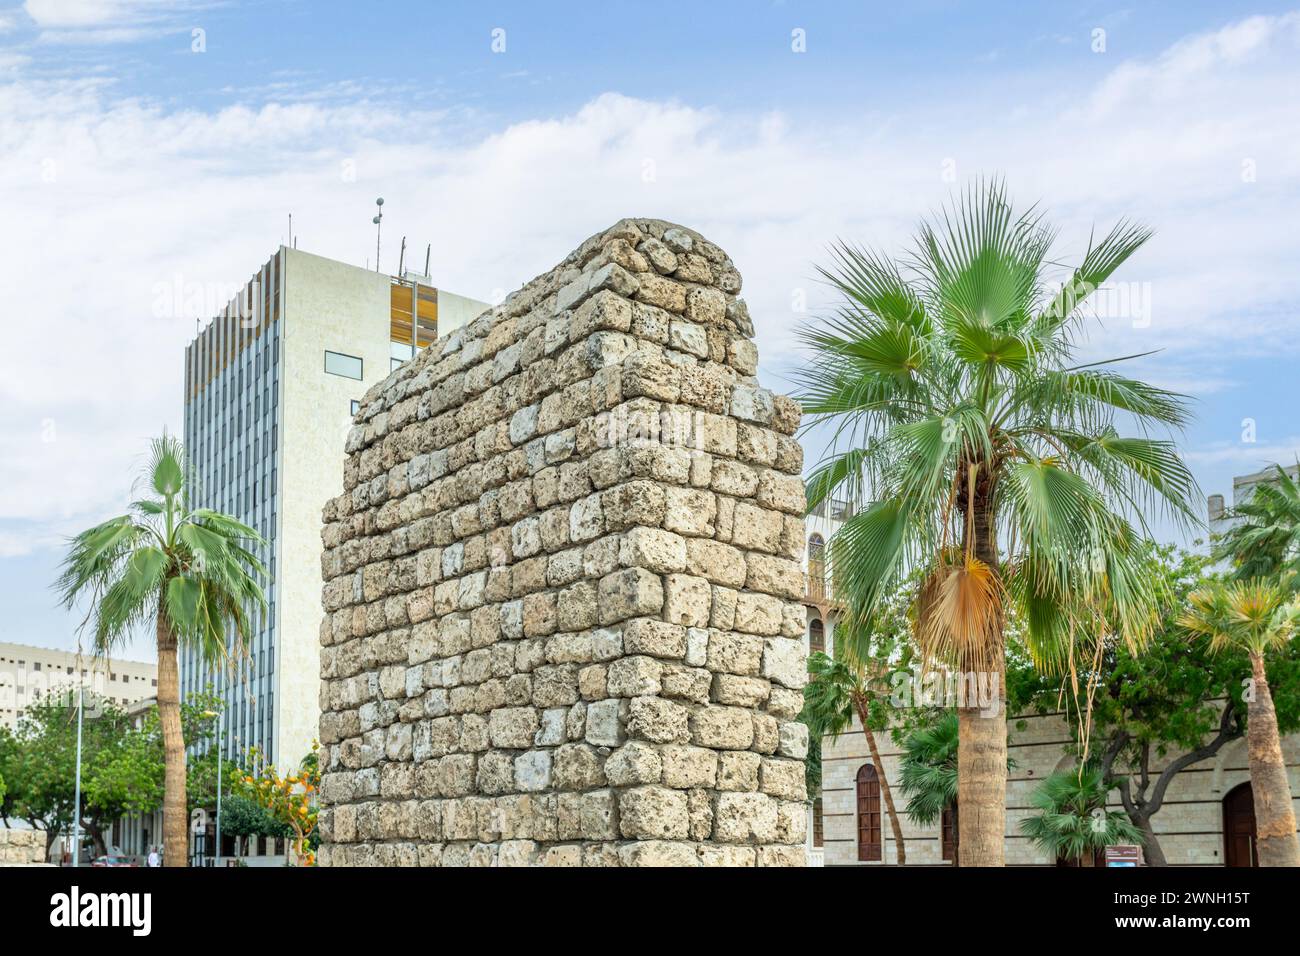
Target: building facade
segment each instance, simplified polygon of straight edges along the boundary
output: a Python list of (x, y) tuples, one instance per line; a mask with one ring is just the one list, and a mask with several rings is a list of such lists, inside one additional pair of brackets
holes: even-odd
[[(805, 639), (807, 654), (822, 653), (833, 655), (835, 627), (842, 607), (835, 591), (829, 562), (828, 545), (834, 535), (855, 510), (849, 501), (827, 498), (807, 515), (805, 522), (806, 545), (804, 555), (806, 581), (804, 602), (807, 616)], [(819, 866), (824, 864), (824, 802), (820, 793), (809, 793), (807, 856), (810, 866)]]
[(280, 766), (295, 766), (310, 750), (319, 720), (320, 510), (341, 488), (344, 441), (365, 391), (442, 334), (464, 325), (487, 305), (434, 287), (428, 277), (409, 273), (396, 277), (281, 246), (225, 309), (185, 349), (184, 439), (195, 475), (194, 501), (234, 516), (255, 528), (266, 542), (262, 556), (269, 573), (266, 610), (251, 615), (246, 661), (236, 677), (221, 675), (187, 652), (180, 663), (182, 696), (210, 689), (226, 698), (222, 741), (230, 758), (254, 746)]
[[(1162, 807), (1151, 820), (1169, 865), (1250, 866), (1254, 858), (1253, 806), (1244, 736), (1227, 744), (1214, 757), (1191, 765), (1173, 777)], [(837, 738), (824, 738), (822, 795), (825, 866), (895, 865), (896, 851), (890, 825), (884, 814), (879, 791), (880, 768), (874, 767), (859, 723), (855, 720), (852, 729)], [(1059, 715), (1029, 715), (1009, 721), (1009, 755), (1014, 764), (1008, 775), (1005, 858), (1007, 865), (1038, 866), (1067, 865), (1068, 861), (1056, 861), (1031, 845), (1021, 832), (1021, 823), (1031, 812), (1030, 798), (1035, 788), (1053, 773), (1075, 765), (1065, 749), (1071, 740), (1070, 730)], [(884, 774), (891, 787), (900, 818), (908, 865), (952, 865), (952, 842), (947, 820), (918, 827), (904, 811), (906, 801), (899, 789), (901, 751), (887, 732), (876, 735)], [(1282, 740), (1293, 795), (1300, 792), (1300, 735), (1289, 735)], [(1152, 760), (1152, 773), (1158, 773), (1181, 754), (1174, 752)], [(1111, 791), (1110, 808), (1123, 811), (1117, 791)]]
[[(880, 781), (882, 774), (893, 789), (909, 865), (951, 865), (953, 855), (951, 818), (923, 827), (913, 824), (903, 809), (906, 802), (899, 791), (900, 749), (887, 733), (876, 735), (883, 768), (874, 767), (860, 725), (855, 719), (851, 732), (822, 740), (823, 781), (820, 799), (814, 802), (815, 830), (824, 836), (824, 865), (892, 865), (896, 859), (894, 840), (881, 800)], [(1213, 757), (1188, 766), (1173, 778), (1161, 808), (1151, 820), (1169, 865), (1255, 866), (1253, 801), (1244, 736), (1227, 744)], [(1058, 714), (1032, 714), (1010, 720), (1008, 748), (1013, 767), (1008, 776), (1006, 854), (1007, 865), (1065, 865), (1066, 861), (1050, 860), (1020, 833), (1020, 824), (1030, 812), (1030, 796), (1043, 779), (1074, 764), (1066, 749), (1071, 741), (1070, 729)], [(1233, 525), (1232, 509), (1244, 503), (1258, 486), (1277, 474), (1273, 467), (1234, 478), (1231, 509), (1220, 495), (1211, 495), (1206, 503), (1211, 534), (1221, 534)], [(1300, 735), (1285, 736), (1282, 742), (1293, 798), (1300, 793)], [(819, 604), (811, 600), (814, 583), (810, 576), (810, 623), (823, 606), (833, 618), (834, 602)], [(1174, 752), (1152, 760), (1152, 771), (1157, 774), (1182, 754)], [(810, 549), (815, 547), (815, 537), (835, 527), (819, 528), (809, 517)], [(1123, 810), (1117, 791), (1111, 792), (1111, 809)], [(1294, 479), (1298, 468), (1285, 469)]]
[(122, 708), (156, 694), (157, 664), (111, 658), (97, 659), (90, 655), (22, 644), (0, 642), (0, 725), (15, 731), (27, 707), (51, 691), (75, 689), (79, 682), (84, 685), (88, 699), (92, 694)]

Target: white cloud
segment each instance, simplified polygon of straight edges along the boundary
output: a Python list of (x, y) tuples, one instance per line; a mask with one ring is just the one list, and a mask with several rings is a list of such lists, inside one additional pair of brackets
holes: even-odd
[(22, 8), (38, 30), (40, 42), (62, 44), (109, 44), (137, 42), (178, 28), (182, 14), (214, 5), (200, 0), (26, 0)]
[(1293, 436), (1276, 441), (1264, 443), (1242, 442), (1216, 442), (1187, 451), (1184, 456), (1192, 466), (1229, 466), (1235, 474), (1254, 472), (1278, 463), (1288, 465), (1300, 458), (1300, 436)]
[[(404, 111), (353, 96), (304, 98), (204, 112), (115, 97), (109, 81), (50, 82), (24, 77), (0, 85), (0, 196), (9, 226), (0, 234), (0, 287), (5, 288), (5, 347), (0, 356), (0, 552), (8, 553), (121, 507), (147, 438), (180, 422), (182, 353), (197, 316), (154, 313), (160, 290), (179, 280), (213, 290), (237, 288), (282, 240), (290, 211), (303, 249), (361, 264), (373, 251), (373, 197), (385, 196), (385, 235), (433, 245), (433, 272), (440, 285), (481, 298), (512, 289), (554, 263), (587, 236), (623, 216), (658, 216), (689, 224), (726, 248), (742, 271), (769, 382), (784, 385), (801, 315), (791, 307), (802, 292), (815, 308), (822, 296), (813, 267), (837, 235), (897, 250), (919, 214), (938, 207), (953, 187), (939, 176), (944, 159), (955, 159), (959, 183), (978, 173), (1001, 172), (1022, 201), (1042, 200), (1062, 228), (1061, 257), (1080, 255), (1091, 225), (1133, 214), (1157, 226), (1157, 237), (1123, 275), (1150, 288), (1151, 322), (1112, 318), (1086, 344), (1098, 356), (1169, 348), (1143, 368), (1203, 394), (1237, 378), (1214, 364), (1235, 355), (1295, 353), (1294, 310), (1300, 291), (1296, 198), (1300, 187), (1300, 100), (1277, 95), (1279, 74), (1293, 75), (1287, 17), (1273, 19), (1264, 39), (1223, 30), (1186, 44), (1209, 53), (1168, 52), (1147, 64), (1123, 64), (1094, 91), (1046, 91), (1027, 97), (1022, 76), (1001, 109), (953, 90), (942, 104), (909, 103), (894, 112), (838, 112), (834, 122), (788, 113), (736, 113), (701, 105), (599, 95), (574, 112), (468, 135), (464, 116)], [(115, 16), (32, 1), (28, 13), (50, 29), (131, 29), (170, 5), (114, 4)], [(1242, 181), (1244, 158), (1256, 162), (1256, 181)], [(340, 176), (344, 160), (353, 163), (355, 183)], [(1159, 77), (1190, 79), (1182, 89)]]

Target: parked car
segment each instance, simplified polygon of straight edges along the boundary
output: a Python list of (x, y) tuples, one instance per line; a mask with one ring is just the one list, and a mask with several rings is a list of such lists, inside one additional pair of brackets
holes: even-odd
[(91, 867), (137, 867), (139, 864), (131, 858), (123, 856), (100, 856), (91, 861)]

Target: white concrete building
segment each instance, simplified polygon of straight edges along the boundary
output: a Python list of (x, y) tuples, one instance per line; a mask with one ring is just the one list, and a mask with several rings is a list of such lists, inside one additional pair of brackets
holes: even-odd
[(181, 696), (211, 688), (227, 697), (223, 745), (232, 759), (254, 745), (281, 767), (297, 766), (318, 734), (321, 514), (325, 501), (341, 491), (344, 440), (363, 393), (418, 350), (477, 316), (488, 305), (435, 288), (427, 276), (410, 273), (395, 277), (281, 246), (228, 306), (185, 349), (184, 439), (196, 476), (195, 501), (237, 517), (255, 528), (268, 543), (264, 558), (270, 572), (267, 612), (253, 616), (248, 665), (238, 679), (224, 681), (189, 653), (181, 661)]
[(95, 659), (92, 655), (22, 644), (0, 642), (0, 726), (15, 730), (27, 707), (51, 690), (74, 689), (80, 681), (84, 685), (88, 699), (92, 694), (122, 708), (156, 694), (157, 670), (155, 663), (119, 660), (115, 658)]
[[(1272, 465), (1253, 473), (1233, 478), (1232, 505), (1227, 505), (1222, 494), (1210, 494), (1207, 499), (1207, 513), (1209, 529), (1212, 535), (1221, 535), (1238, 522), (1231, 517), (1231, 511), (1245, 503), (1259, 484), (1272, 482), (1277, 476), (1276, 466)], [(1300, 475), (1300, 467), (1294, 464), (1290, 466), (1283, 466), (1287, 475), (1295, 481)]]

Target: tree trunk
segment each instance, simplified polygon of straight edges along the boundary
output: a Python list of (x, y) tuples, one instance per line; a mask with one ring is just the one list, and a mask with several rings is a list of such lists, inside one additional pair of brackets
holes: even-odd
[(956, 815), (955, 825), (953, 829), (953, 858), (950, 864), (954, 867), (961, 867), (960, 819), (960, 809), (958, 804), (955, 803), (951, 805), (952, 812)]
[(1141, 816), (1136, 822), (1140, 827), (1144, 836), (1143, 858), (1147, 866), (1158, 867), (1168, 866), (1167, 861), (1155, 832), (1148, 816)]
[(885, 804), (895, 843), (897, 864), (905, 866), (906, 860), (905, 843), (884, 765), (881, 759), (874, 733), (868, 725), (868, 717), (866, 709), (862, 701), (855, 698), (854, 702), (860, 719), (873, 763), (877, 769), (882, 798)]
[[(1006, 825), (1007, 729), (1002, 624), (999, 620), (996, 644), (989, 653), (991, 671), (986, 674), (958, 675), (969, 694), (979, 688), (979, 681), (986, 681), (985, 690), (991, 700), (987, 712), (974, 700), (975, 706), (959, 707), (958, 786), (960, 864), (964, 867), (1003, 867)], [(974, 553), (1000, 579), (1000, 569), (990, 507), (991, 490), (986, 486), (976, 494), (974, 522)]]
[(1255, 812), (1258, 859), (1261, 867), (1300, 866), (1300, 843), (1297, 839), (1296, 822), (1285, 762), (1282, 755), (1276, 716), (1262, 656), (1250, 653), (1254, 688), (1253, 699), (1248, 702), (1247, 738), (1248, 756)]
[(156, 627), (158, 654), (158, 675), (157, 704), (163, 740), (165, 769), (163, 811), (164, 866), (185, 867), (188, 863), (188, 839), (186, 781), (186, 759), (180, 709), (177, 641), (168, 623), (163, 603), (160, 597)]
[(94, 857), (103, 856), (107, 856), (109, 852), (103, 831), (99, 826), (93, 823), (87, 823), (82, 826), (83, 831), (90, 835), (92, 843)]

